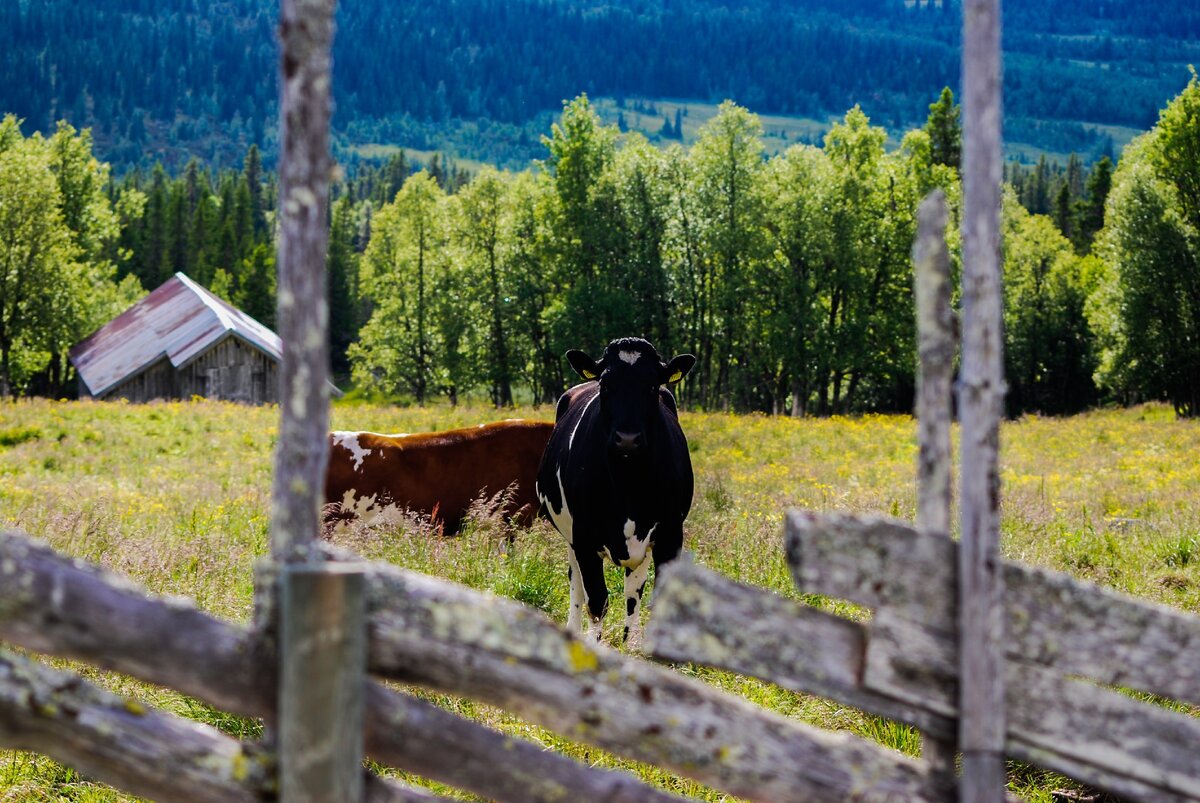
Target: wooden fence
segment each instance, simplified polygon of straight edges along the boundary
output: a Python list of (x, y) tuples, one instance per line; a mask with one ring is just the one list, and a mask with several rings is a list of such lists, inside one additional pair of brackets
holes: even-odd
[(954, 351), (942, 198), (923, 204), (916, 255), (921, 365), (918, 527), (891, 520), (792, 512), (786, 520), (786, 556), (799, 591), (847, 600), (871, 610), (869, 621), (854, 621), (727, 579), (682, 560), (661, 576), (646, 646), (657, 659), (708, 664), (819, 695), (921, 730), (924, 758), (915, 760), (858, 737), (822, 730), (762, 709), (672, 670), (581, 639), (528, 606), (320, 546), (316, 540), (319, 497), (327, 452), (328, 398), (324, 278), (332, 0), (282, 0), (280, 248), (281, 420), (272, 498), (271, 556), (258, 571), (255, 621), (249, 628), (214, 619), (185, 600), (156, 597), (101, 568), (64, 557), (20, 532), (0, 532), (0, 642), (48, 656), (78, 660), (176, 690), (226, 712), (265, 720), (268, 738), (252, 744), (104, 690), (74, 673), (54, 669), (0, 646), (0, 747), (38, 751), (118, 788), (162, 800), (209, 801), (322, 800), (415, 801), (439, 798), (362, 770), (361, 756), (498, 801), (650, 801), (679, 799), (623, 772), (600, 770), (469, 721), (380, 682), (393, 680), (494, 705), (571, 739), (660, 767), (736, 796), (761, 801), (1001, 799), (1005, 754), (1137, 800), (1200, 800), (1200, 720), (1157, 703), (1155, 697), (1200, 705), (1200, 619), (998, 559), (997, 436), (1002, 380), (995, 234), (998, 220), (998, 4), (993, 0), (964, 1), (966, 148), (964, 231), (964, 348), (959, 392), (963, 421), (962, 544), (950, 540), (950, 384)]
[[(814, 693), (942, 737), (954, 736), (958, 712), (957, 543), (896, 520), (791, 512), (786, 521), (787, 559), (798, 590), (846, 600), (871, 609), (870, 621), (859, 623), (729, 580), (699, 566), (684, 565), (670, 573), (659, 587), (654, 615), (647, 630), (647, 647), (660, 658), (693, 661), (769, 680), (789, 689)], [(1097, 788), (1138, 800), (1200, 800), (1200, 719), (1125, 693), (1133, 691), (1200, 705), (1200, 618), (1116, 594), (1058, 573), (1004, 561), (1006, 638), (1002, 668), (1006, 690), (1005, 755), (1068, 775)]]
[[(946, 800), (953, 795), (953, 781), (935, 767), (849, 735), (826, 732), (766, 711), (676, 672), (582, 640), (533, 608), (384, 564), (363, 565), (371, 674), (495, 705), (569, 738), (661, 767), (749, 800)], [(856, 602), (874, 614), (860, 623), (733, 581), (685, 561), (663, 574), (647, 633), (647, 649), (660, 659), (701, 663), (750, 675), (916, 727), (939, 739), (954, 740), (957, 714), (956, 542), (892, 520), (792, 512), (786, 522), (786, 557), (799, 591)], [(1136, 800), (1199, 800), (1200, 719), (1104, 686), (1200, 704), (1200, 619), (1094, 587), (1061, 574), (1006, 562), (1006, 754)], [(0, 640), (29, 650), (79, 660), (173, 688), (227, 712), (275, 721), (277, 692), (273, 642), (265, 633), (214, 619), (184, 600), (157, 598), (100, 568), (64, 557), (19, 533), (0, 533)], [(278, 787), (274, 754), (268, 745), (243, 744), (210, 728), (108, 693), (79, 677), (2, 650), (0, 654), (0, 745), (44, 753), (106, 783), (149, 797), (174, 800), (267, 800)], [(490, 798), (507, 801), (675, 799), (620, 772), (595, 769), (485, 728), (373, 680), (364, 680), (365, 750), (374, 760)], [(428, 800), (433, 795), (364, 775), (365, 800)], [(353, 562), (354, 556), (328, 551), (330, 559)], [(274, 581), (266, 570), (258, 586), (268, 590)]]
[[(369, 625), (369, 671), (374, 675), (496, 705), (570, 738), (675, 772), (750, 800), (943, 799), (946, 793), (921, 763), (856, 737), (826, 732), (766, 711), (674, 671), (577, 638), (535, 608), (375, 562), (364, 571)], [(63, 557), (22, 534), (0, 534), (0, 640), (48, 655), (76, 659), (180, 691), (225, 711), (275, 721), (277, 694), (271, 640), (263, 634), (209, 617), (183, 600), (156, 598), (97, 567)], [(268, 746), (242, 744), (214, 730), (109, 694), (73, 674), (52, 670), (5, 650), (0, 653), (0, 744), (41, 752), (104, 782), (150, 797), (180, 800), (269, 800), (275, 786), (274, 760)], [(493, 799), (511, 801), (589, 800), (608, 801), (676, 799), (621, 772), (598, 770), (455, 716), (370, 679), (364, 685), (366, 754), (377, 761)], [(427, 795), (368, 777), (368, 800), (431, 799)]]

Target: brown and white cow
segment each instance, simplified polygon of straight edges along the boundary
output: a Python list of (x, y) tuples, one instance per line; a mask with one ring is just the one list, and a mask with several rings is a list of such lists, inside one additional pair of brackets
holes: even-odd
[(430, 515), (448, 533), (457, 533), (472, 503), (483, 494), (492, 495), (513, 487), (512, 498), (503, 510), (506, 516), (516, 516), (519, 522), (528, 525), (537, 511), (536, 476), (538, 465), (554, 426), (548, 422), (514, 419), (468, 428), (421, 434), (386, 435), (367, 432), (334, 431), (330, 436), (330, 456), (325, 489), (325, 523), (332, 526), (356, 517), (368, 525), (395, 521), (404, 510)]

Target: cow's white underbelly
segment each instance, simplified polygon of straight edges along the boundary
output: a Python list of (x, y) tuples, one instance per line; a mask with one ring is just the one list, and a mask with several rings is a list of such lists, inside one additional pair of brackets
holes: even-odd
[[(652, 536), (657, 524), (650, 527), (643, 539), (636, 536), (637, 524), (633, 519), (628, 519), (623, 528), (623, 533), (628, 557), (624, 560), (613, 562), (629, 569), (637, 568), (644, 562), (653, 540)], [(612, 560), (611, 553), (608, 558)]]
[(402, 522), (404, 518), (404, 509), (391, 501), (382, 502), (374, 495), (357, 495), (354, 490), (346, 490), (340, 503), (341, 510), (345, 513), (352, 515), (353, 519), (338, 519), (334, 525), (334, 532), (339, 533), (344, 532), (353, 526), (379, 527), (394, 526)]
[(544, 494), (539, 486), (535, 489), (542, 505), (546, 510), (556, 528), (569, 544), (573, 544), (573, 519), (567, 501), (565, 492), (561, 478), (561, 465), (555, 473), (558, 486), (559, 495), (562, 505), (561, 510), (555, 510), (549, 499)]

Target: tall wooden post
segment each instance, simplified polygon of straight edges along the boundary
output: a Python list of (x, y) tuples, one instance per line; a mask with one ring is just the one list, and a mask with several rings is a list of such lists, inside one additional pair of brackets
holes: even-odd
[(279, 32), (281, 47), (281, 131), (278, 278), (279, 331), (283, 344), (280, 397), (280, 419), (271, 506), (271, 551), (277, 568), (279, 672), (278, 735), (280, 798), (287, 801), (358, 801), (362, 799), (363, 694), (366, 653), (363, 577), (355, 568), (322, 564), (313, 549), (318, 533), (323, 481), (328, 459), (329, 399), (328, 306), (326, 296), (327, 209), (331, 163), (329, 137), (334, 0), (282, 0)]
[(325, 271), (329, 177), (332, 165), (329, 149), (330, 93), (330, 50), (333, 33), (333, 0), (282, 0), (280, 28), (281, 52), (281, 140), (279, 205), (278, 296), (279, 334), (283, 344), (280, 396), (280, 420), (272, 495), (271, 542), (273, 557), (284, 562), (305, 558), (317, 535), (324, 474), (328, 458), (329, 391), (328, 312)]
[(963, 353), (959, 389), (959, 406), (961, 426), (961, 548), (959, 552), (960, 740), (964, 768), (959, 798), (964, 801), (1002, 801), (1006, 789), (1003, 753), (1005, 730), (1003, 670), (1003, 591), (999, 549), (999, 490), (998, 461), (999, 427), (1004, 395), (999, 242), (1002, 169), (1001, 150), (1000, 0), (965, 0), (963, 7), (963, 115), (964, 123), (963, 172)]
[[(956, 345), (951, 299), (949, 256), (945, 237), (948, 215), (945, 193), (939, 189), (929, 193), (918, 209), (918, 232), (913, 251), (919, 361), (916, 409), (919, 448), (917, 474), (918, 484), (917, 527), (922, 531), (949, 536), (951, 520), (951, 402), (953, 367)], [(956, 741), (922, 734), (922, 755), (935, 771), (949, 777), (955, 772)]]

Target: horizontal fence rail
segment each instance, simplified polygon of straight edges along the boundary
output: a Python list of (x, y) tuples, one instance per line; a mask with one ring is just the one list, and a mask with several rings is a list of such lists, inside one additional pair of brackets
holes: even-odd
[[(212, 727), (144, 706), (128, 698), (108, 692), (70, 672), (58, 671), (0, 648), (0, 744), (6, 748), (34, 751), (49, 756), (107, 784), (153, 799), (218, 803), (233, 803), (274, 800), (278, 793), (274, 754), (257, 746), (244, 744)], [(365, 803), (415, 803), (448, 799), (365, 773), (364, 786)]]
[[(1102, 682), (1200, 704), (1200, 619), (1167, 607), (1131, 598), (1060, 573), (1002, 560), (1005, 577), (1006, 653), (1011, 657)], [(795, 511), (788, 516), (786, 543), (792, 574), (800, 590), (841, 598), (874, 609), (884, 609), (944, 634), (955, 632), (954, 592), (957, 543), (949, 538), (923, 535), (904, 523), (887, 519), (816, 515)]]
[(766, 711), (708, 685), (571, 635), (545, 614), (522, 604), (377, 562), (367, 574), (370, 645), (370, 672), (496, 705), (572, 739), (602, 748), (624, 757), (653, 764), (746, 799), (766, 801), (894, 798), (915, 801), (944, 799), (946, 791), (923, 764), (857, 737), (824, 731)]
[[(275, 711), (275, 673), (268, 642), (251, 630), (221, 621), (195, 609), (188, 600), (149, 596), (145, 590), (97, 566), (59, 555), (47, 546), (18, 532), (0, 532), (0, 641), (48, 655), (79, 660), (177, 690), (230, 713), (273, 720)], [(560, 801), (574, 796), (599, 801), (671, 801), (679, 798), (645, 785), (626, 773), (589, 767), (526, 741), (510, 737), (454, 715), (438, 707), (368, 680), (366, 689), (365, 742), (367, 755), (376, 761), (500, 801)], [(18, 747), (6, 730), (0, 732), (7, 746)], [(61, 753), (46, 752), (67, 764), (75, 763)], [(0, 701), (0, 722), (4, 721), (6, 704)]]
[[(664, 574), (647, 637), (648, 649), (659, 658), (712, 665), (775, 682), (789, 689), (814, 693), (936, 734), (952, 733), (957, 715), (957, 652), (954, 638), (956, 543), (891, 520), (793, 512), (787, 520), (787, 558), (799, 590), (848, 600), (872, 609), (874, 617), (863, 625), (727, 579), (700, 567), (683, 564)], [(1200, 800), (1200, 720), (1073, 677), (1077, 676), (1192, 700), (1200, 619), (1102, 590), (1063, 575), (1006, 562), (1006, 615), (1010, 623), (1006, 651), (1006, 753), (1115, 793), (1146, 800)], [(1105, 628), (1111, 621), (1114, 630), (1107, 642)]]
[(184, 788), (190, 800), (211, 803), (257, 801), (274, 792), (270, 755), (257, 752), (213, 728), (159, 711), (102, 689), (72, 673), (55, 670), (0, 649), (0, 740), (6, 747), (34, 751), (48, 755), (106, 783), (151, 798), (173, 798)]

